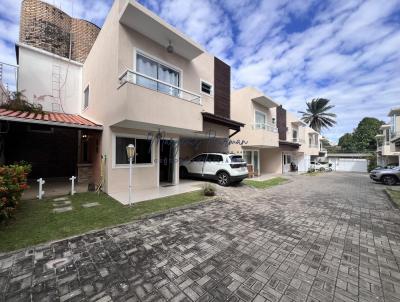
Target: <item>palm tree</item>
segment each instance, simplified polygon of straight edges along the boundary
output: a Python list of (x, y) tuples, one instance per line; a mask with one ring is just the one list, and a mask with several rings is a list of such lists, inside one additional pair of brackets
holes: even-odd
[(335, 107), (334, 105), (328, 105), (330, 101), (329, 99), (319, 98), (310, 100), (312, 101), (306, 103), (307, 107), (306, 112), (299, 111), (302, 115), (301, 119), (311, 127), (311, 128), (320, 133), (322, 128), (328, 128), (334, 126), (336, 123), (336, 114), (328, 111)]

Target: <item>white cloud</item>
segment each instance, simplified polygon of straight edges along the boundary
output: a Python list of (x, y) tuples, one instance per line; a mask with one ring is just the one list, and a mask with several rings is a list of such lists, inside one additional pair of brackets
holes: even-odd
[[(314, 97), (326, 97), (331, 99), (338, 117), (338, 126), (326, 133), (329, 138), (336, 139), (345, 132), (351, 131), (364, 116), (375, 116), (384, 120), (389, 107), (399, 105), (400, 85), (400, 35), (398, 19), (390, 20), (391, 15), (400, 13), (400, 0), (379, 1), (375, 0), (335, 0), (326, 1), (304, 0), (204, 0), (139, 0), (144, 4), (170, 23), (201, 44), (211, 52), (232, 65), (232, 85), (237, 88), (248, 85), (257, 87), (283, 104), (292, 112), (304, 109), (306, 101)], [(0, 9), (0, 61), (14, 62), (14, 50), (11, 42), (17, 39), (20, 1), (12, 0), (3, 0)], [(101, 26), (111, 4), (111, 0), (46, 0), (50, 3), (62, 8), (75, 17), (87, 19)]]

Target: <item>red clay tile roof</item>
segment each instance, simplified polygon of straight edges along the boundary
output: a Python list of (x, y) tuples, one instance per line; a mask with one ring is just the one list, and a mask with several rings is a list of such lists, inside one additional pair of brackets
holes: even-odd
[(79, 115), (60, 113), (51, 112), (35, 113), (9, 110), (0, 108), (0, 121), (3, 120), (19, 122), (34, 123), (45, 124), (57, 126), (73, 127), (78, 128), (97, 129), (101, 130), (102, 126), (95, 123)]

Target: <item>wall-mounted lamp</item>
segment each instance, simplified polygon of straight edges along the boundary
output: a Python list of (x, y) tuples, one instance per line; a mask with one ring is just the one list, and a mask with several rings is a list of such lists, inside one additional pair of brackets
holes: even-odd
[(169, 44), (166, 48), (167, 52), (169, 53), (173, 53), (174, 52), (174, 48), (170, 40), (169, 43)]

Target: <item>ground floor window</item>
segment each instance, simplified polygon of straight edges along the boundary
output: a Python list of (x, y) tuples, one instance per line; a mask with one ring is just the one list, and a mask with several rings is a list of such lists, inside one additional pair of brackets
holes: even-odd
[(117, 135), (116, 140), (115, 154), (116, 156), (116, 165), (122, 165), (129, 164), (129, 160), (127, 156), (126, 147), (127, 145), (132, 144), (136, 147), (136, 153), (132, 163), (137, 164), (152, 164), (152, 155), (151, 140), (147, 139), (143, 139), (128, 137), (118, 137)]

